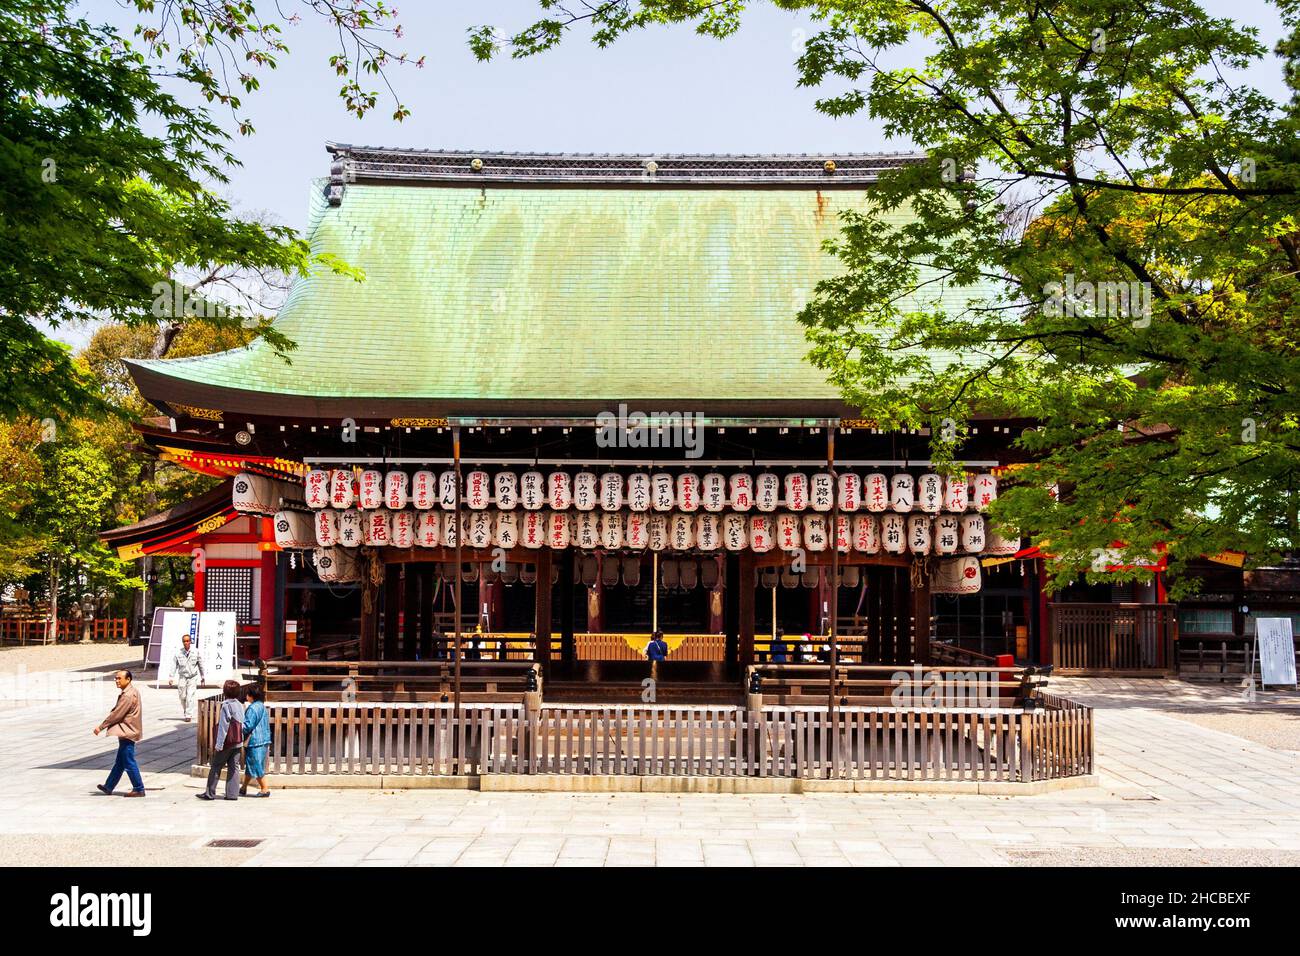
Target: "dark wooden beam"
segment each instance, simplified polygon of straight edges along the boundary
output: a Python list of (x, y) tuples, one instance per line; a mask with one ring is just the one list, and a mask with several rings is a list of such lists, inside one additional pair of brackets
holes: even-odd
[(413, 565), (402, 566), (403, 618), (401, 655), (404, 660), (415, 660), (418, 638), (420, 589), (421, 582), (417, 566)]
[(915, 580), (920, 583), (913, 586), (912, 593), (913, 654), (915, 663), (925, 666), (930, 664), (930, 577), (922, 570), (915, 575)]
[(396, 660), (400, 658), (398, 638), (398, 627), (401, 586), (401, 567), (397, 565), (386, 565), (383, 607), (383, 660)]
[(551, 584), (552, 552), (549, 548), (543, 548), (536, 551), (535, 621), (534, 625), (535, 647), (535, 659), (541, 664), (544, 680), (549, 674), (551, 659), (552, 583)]
[(756, 589), (754, 552), (746, 550), (739, 553), (738, 568), (738, 579), (734, 585), (737, 589), (738, 605), (738, 655), (741, 666), (754, 661), (755, 617), (755, 607)]

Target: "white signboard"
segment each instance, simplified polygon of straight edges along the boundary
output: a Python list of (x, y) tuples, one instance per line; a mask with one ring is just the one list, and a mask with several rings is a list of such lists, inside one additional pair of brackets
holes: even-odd
[(1261, 674), (1261, 686), (1278, 685), (1296, 686), (1297, 678), (1292, 622), (1290, 618), (1256, 618), (1256, 638)]
[(169, 609), (162, 617), (162, 633), (158, 677), (158, 682), (167, 682), (173, 678), (173, 667), (175, 658), (182, 648), (182, 638), (188, 635), (202, 658), (205, 686), (219, 686), (226, 680), (235, 677), (235, 639), (237, 631), (237, 618), (234, 613), (220, 612), (197, 612)]

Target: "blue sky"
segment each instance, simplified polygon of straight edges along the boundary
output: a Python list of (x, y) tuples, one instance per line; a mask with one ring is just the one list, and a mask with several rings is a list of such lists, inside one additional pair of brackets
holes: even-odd
[[(291, 53), (275, 71), (262, 72), (263, 89), (247, 97), (244, 111), (258, 129), (252, 137), (236, 137), (233, 147), (243, 166), (232, 171), (227, 193), (244, 213), (267, 210), (280, 222), (300, 228), (305, 220), (310, 179), (328, 173), (325, 141), (410, 147), (591, 152), (833, 152), (906, 150), (911, 143), (887, 139), (879, 125), (862, 117), (836, 121), (814, 111), (815, 91), (797, 89), (794, 62), (799, 35), (812, 33), (811, 21), (758, 3), (737, 35), (724, 42), (698, 37), (683, 28), (654, 30), (625, 38), (602, 52), (577, 33), (556, 51), (520, 61), (501, 59), (485, 65), (475, 61), (466, 44), (468, 27), (486, 22), (510, 30), (537, 18), (536, 0), (429, 0), (397, 4), (405, 36), (393, 46), (426, 57), (426, 67), (393, 69), (391, 79), (412, 115), (400, 123), (391, 120), (391, 101), (361, 120), (347, 114), (336, 93), (340, 84), (326, 62), (336, 41), (325, 25), (305, 13), (301, 24), (285, 28)], [(1210, 0), (1209, 12), (1258, 26), (1269, 47), (1282, 32), (1275, 8), (1261, 0)], [(1275, 59), (1271, 58), (1247, 75), (1251, 82), (1280, 99), (1285, 95)], [(126, 14), (115, 0), (92, 0), (84, 6), (90, 19), (122, 21)], [(67, 329), (58, 336), (79, 345), (85, 333)]]

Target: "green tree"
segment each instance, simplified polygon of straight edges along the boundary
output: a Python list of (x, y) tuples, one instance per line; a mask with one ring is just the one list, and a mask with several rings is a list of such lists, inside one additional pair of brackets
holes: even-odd
[[(1016, 472), (993, 510), (996, 521), (1026, 534), (1051, 554), (1058, 585), (1083, 572), (1147, 561), (1161, 548), (1173, 564), (1233, 548), (1260, 564), (1296, 547), (1300, 459), (1295, 382), (1300, 380), (1297, 328), (1300, 318), (1300, 7), (1292, 0), (1276, 3), (1285, 33), (1272, 52), (1252, 29), (1209, 15), (1193, 2), (1165, 0), (1135, 4), (1107, 0), (776, 0), (818, 24), (797, 60), (800, 84), (823, 91), (817, 108), (836, 118), (867, 114), (926, 151), (930, 161), (884, 174), (864, 208), (845, 215), (842, 235), (829, 246), (845, 267), (798, 317), (812, 342), (810, 357), (864, 414), (886, 425), (932, 428), (933, 454), (942, 461), (957, 458), (975, 415), (1022, 419), (1028, 427), (1014, 443), (1033, 464)], [(508, 37), (487, 26), (470, 33), (478, 56), (530, 56), (559, 44), (568, 30), (585, 26), (601, 47), (630, 31), (661, 24), (687, 24), (719, 39), (736, 31), (749, 4), (735, 0), (615, 0), (574, 11), (543, 1), (544, 18)], [(1266, 68), (1271, 59), (1298, 96), (1279, 103), (1241, 79), (1241, 68)]]

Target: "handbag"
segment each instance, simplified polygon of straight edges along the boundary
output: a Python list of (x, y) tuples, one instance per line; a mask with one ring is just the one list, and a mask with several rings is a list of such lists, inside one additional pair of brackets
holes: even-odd
[(228, 724), (226, 735), (221, 747), (222, 750), (238, 747), (241, 745), (243, 739), (241, 722), (232, 718)]

